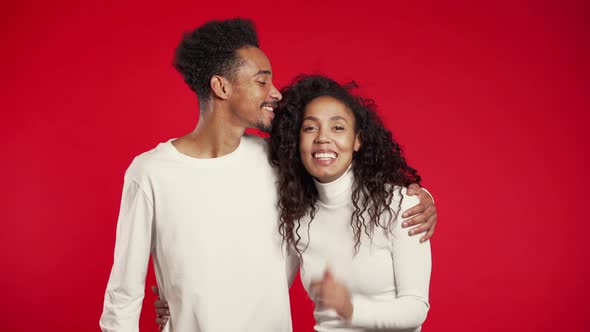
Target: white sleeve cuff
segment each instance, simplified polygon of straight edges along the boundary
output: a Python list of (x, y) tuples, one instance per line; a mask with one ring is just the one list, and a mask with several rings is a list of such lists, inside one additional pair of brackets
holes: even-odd
[(433, 196), (427, 189), (422, 187), (421, 189), (427, 193), (428, 193), (428, 195), (432, 198), (433, 202), (434, 205), (435, 201)]

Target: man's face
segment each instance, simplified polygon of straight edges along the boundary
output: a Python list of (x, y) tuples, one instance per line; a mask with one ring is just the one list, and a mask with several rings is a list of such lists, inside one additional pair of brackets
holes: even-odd
[(242, 58), (243, 63), (237, 71), (236, 78), (232, 83), (232, 94), (230, 100), (231, 106), (231, 110), (236, 118), (246, 127), (255, 127), (264, 131), (270, 131), (272, 119), (274, 118), (274, 109), (283, 96), (280, 93), (274, 86), (272, 82), (272, 71), (270, 62), (263, 52), (259, 49), (254, 47), (245, 47), (238, 50), (238, 54)]

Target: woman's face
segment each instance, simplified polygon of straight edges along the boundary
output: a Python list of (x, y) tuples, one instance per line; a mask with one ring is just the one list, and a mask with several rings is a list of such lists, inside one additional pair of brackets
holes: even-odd
[(300, 131), (300, 156), (304, 166), (308, 172), (320, 182), (325, 183), (333, 181), (340, 177), (348, 168), (352, 162), (353, 152), (359, 150), (361, 143), (358, 135), (355, 131), (355, 121), (353, 113), (344, 103), (330, 96), (322, 96), (314, 99), (306, 106)]

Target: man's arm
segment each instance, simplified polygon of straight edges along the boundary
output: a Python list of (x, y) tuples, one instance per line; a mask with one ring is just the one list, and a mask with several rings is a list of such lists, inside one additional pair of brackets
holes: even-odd
[(434, 201), (432, 196), (426, 189), (422, 188), (417, 184), (411, 184), (408, 188), (407, 193), (409, 196), (418, 195), (420, 203), (405, 212), (401, 217), (406, 218), (412, 217), (403, 223), (402, 227), (406, 228), (412, 226), (418, 226), (411, 229), (409, 233), (411, 236), (427, 232), (420, 240), (420, 242), (424, 242), (428, 240), (433, 236), (435, 227), (437, 222), (437, 210), (434, 205)]
[(160, 298), (159, 293), (159, 289), (157, 285), (152, 285), (151, 288), (152, 291), (157, 297), (154, 303), (156, 313), (156, 317), (155, 322), (159, 327), (159, 331), (162, 331), (167, 323), (170, 317), (170, 313), (169, 308), (167, 301)]
[(285, 249), (286, 261), (286, 271), (289, 288), (291, 287), (296, 275), (299, 270), (300, 263), (298, 254), (295, 250), (291, 249), (289, 245), (284, 243), (289, 248)]
[(100, 321), (100, 326), (103, 332), (116, 332), (120, 331), (131, 332), (139, 331), (139, 317), (144, 294), (145, 281), (152, 243), (152, 230), (153, 208), (151, 202), (143, 191), (133, 179), (126, 177), (123, 192), (117, 227), (114, 261), (105, 295), (103, 311)]

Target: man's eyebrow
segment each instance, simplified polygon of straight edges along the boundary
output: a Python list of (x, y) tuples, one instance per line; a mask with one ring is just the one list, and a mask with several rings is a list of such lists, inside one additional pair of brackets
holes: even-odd
[(269, 70), (260, 70), (253, 76), (264, 75), (272, 75), (272, 72)]

